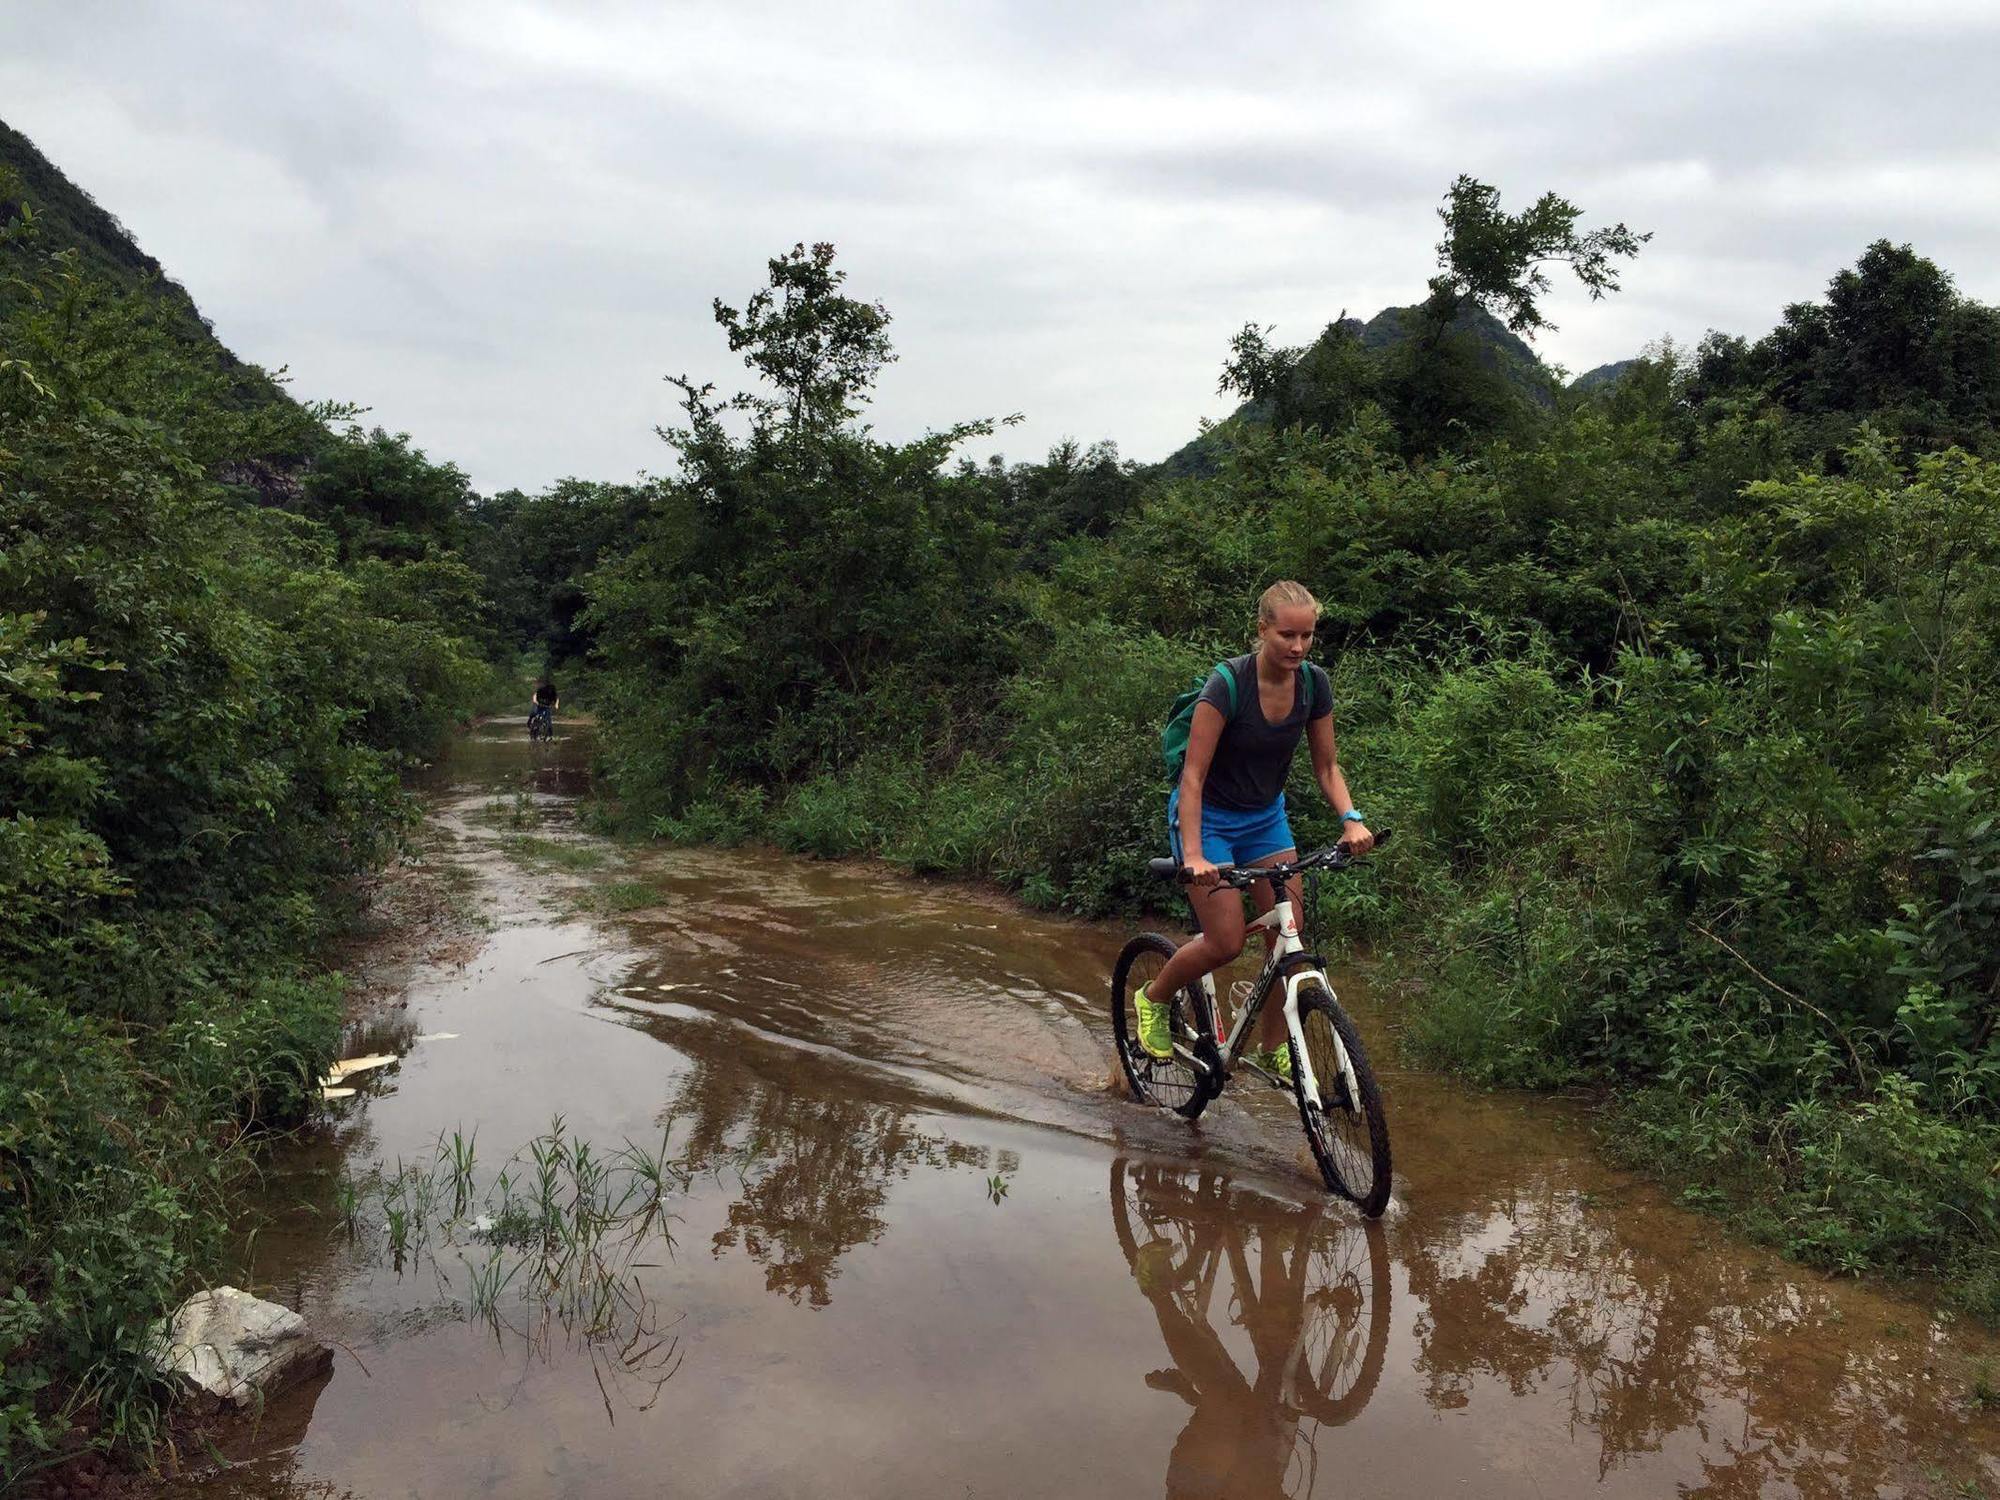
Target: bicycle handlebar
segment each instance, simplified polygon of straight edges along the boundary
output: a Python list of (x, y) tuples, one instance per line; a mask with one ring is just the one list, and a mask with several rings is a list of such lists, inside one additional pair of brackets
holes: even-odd
[[(1294, 861), (1264, 866), (1219, 866), (1218, 873), (1222, 884), (1242, 889), (1259, 880), (1271, 879), (1284, 880), (1295, 874), (1316, 870), (1342, 870), (1351, 867), (1358, 858), (1344, 842), (1315, 851)], [(1161, 858), (1148, 861), (1148, 871), (1156, 877), (1177, 879), (1185, 882), (1189, 876), (1186, 867), (1175, 859)], [(1373, 847), (1380, 848), (1390, 840), (1393, 831), (1385, 830), (1376, 835)]]

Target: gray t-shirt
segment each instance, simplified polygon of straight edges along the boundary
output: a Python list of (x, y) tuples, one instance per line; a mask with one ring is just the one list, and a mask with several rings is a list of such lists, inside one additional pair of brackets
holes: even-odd
[(1198, 700), (1212, 705), (1226, 719), (1204, 784), (1203, 803), (1235, 811), (1258, 811), (1273, 804), (1283, 790), (1294, 754), (1308, 722), (1332, 713), (1331, 684), (1324, 669), (1308, 663), (1303, 672), (1304, 693), (1295, 688), (1290, 712), (1275, 725), (1264, 717), (1258, 685), (1255, 652), (1228, 660), (1236, 682), (1235, 711), (1231, 713), (1229, 688), (1218, 671), (1212, 672)]

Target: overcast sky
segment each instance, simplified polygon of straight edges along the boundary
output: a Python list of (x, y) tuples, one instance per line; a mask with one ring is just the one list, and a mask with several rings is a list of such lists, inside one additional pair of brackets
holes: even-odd
[(1181, 4), (560, 0), (422, 4), (394, 0), (8, 0), (0, 9), (0, 113), (127, 225), (246, 359), (290, 367), (296, 395), (355, 400), (488, 490), (672, 467), (652, 428), (672, 414), (665, 372), (733, 383), (741, 372), (709, 317), (712, 296), (738, 302), (761, 281), (764, 260), (799, 240), (835, 242), (854, 294), (885, 302), (899, 354), (873, 407), (877, 429), (896, 438), (973, 416), (1026, 413), (1001, 439), (1010, 457), (1032, 457), (1066, 434), (1156, 460), (1230, 406), (1214, 386), (1229, 334), (1253, 318), (1302, 343), (1334, 316), (1415, 300), (1432, 268), (1441, 193), (1459, 171), (1496, 183), (1514, 208), (1547, 189), (1657, 236), (1606, 304), (1562, 292), (1540, 351), (1573, 372), (1712, 327), (1756, 335), (1879, 236), (1915, 243), (1982, 300), (2000, 301), (2000, 5), (1979, 3), (1617, 3)]

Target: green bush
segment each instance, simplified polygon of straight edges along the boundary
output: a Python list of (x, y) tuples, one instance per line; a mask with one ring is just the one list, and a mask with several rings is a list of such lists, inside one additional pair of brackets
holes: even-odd
[[(142, 1352), (147, 1329), (216, 1265), (228, 1199), (259, 1133), (304, 1118), (338, 1037), (339, 985), (315, 972), (317, 952), (342, 915), (344, 884), (392, 849), (414, 814), (398, 770), (435, 752), (488, 673), (472, 640), (483, 605), (476, 577), (448, 547), (464, 484), (396, 439), (336, 433), (261, 376), (187, 343), (142, 290), (120, 293), (83, 275), (76, 256), (35, 246), (19, 220), (0, 233), (0, 272), (9, 287), (0, 337), (0, 687), (0, 1265), (0, 1489), (84, 1446), (143, 1448), (158, 1434), (163, 1402)], [(352, 478), (365, 470), (374, 520), (359, 524)]]
[(768, 800), (763, 789), (723, 786), (689, 803), (679, 815), (657, 815), (650, 824), (652, 836), (673, 844), (734, 847), (765, 835)]
[(0, 1053), (0, 1263), (8, 1268), (0, 1309), (0, 1486), (7, 1486), (86, 1443), (146, 1448), (158, 1435), (167, 1393), (155, 1382), (147, 1355), (149, 1332), (221, 1250), (230, 1194), (250, 1168), (246, 1129), (302, 1119), (335, 1052), (340, 1014), (338, 985), (269, 980), (248, 996), (216, 992), (192, 998), (172, 1026), (135, 1040), (31, 990), (0, 984), (0, 1027), (9, 1043)]

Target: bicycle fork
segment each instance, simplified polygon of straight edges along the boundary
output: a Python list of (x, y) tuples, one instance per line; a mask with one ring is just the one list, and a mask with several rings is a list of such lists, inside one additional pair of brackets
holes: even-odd
[[(1306, 1099), (1322, 1106), (1323, 1099), (1304, 1038), (1298, 1007), (1298, 988), (1310, 977), (1332, 997), (1333, 991), (1322, 975), (1309, 971), (1289, 975), (1285, 981), (1284, 1017), (1291, 1045), (1292, 1068), (1299, 1079)], [(1337, 1030), (1329, 1024), (1335, 1062), (1346, 1107), (1350, 1111), (1358, 1107), (1361, 1092), (1349, 1054)]]

